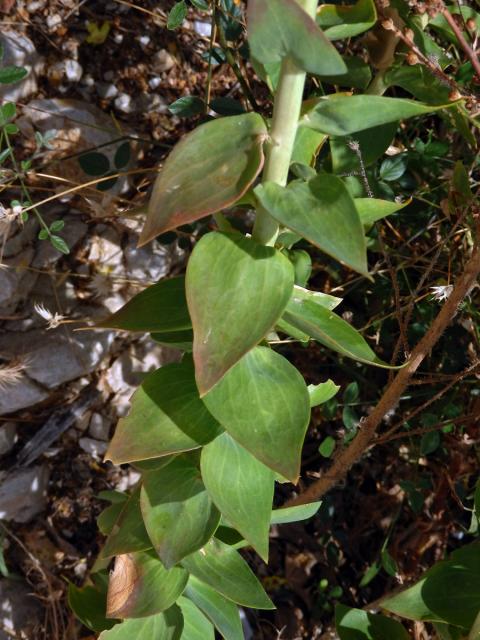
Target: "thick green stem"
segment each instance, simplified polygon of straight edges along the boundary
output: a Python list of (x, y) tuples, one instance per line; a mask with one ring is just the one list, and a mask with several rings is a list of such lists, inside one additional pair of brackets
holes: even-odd
[[(272, 123), (270, 135), (270, 142), (266, 151), (265, 167), (263, 173), (262, 182), (274, 182), (282, 186), (286, 185), (301, 108), (306, 77), (306, 73), (297, 67), (291, 59), (287, 57), (283, 60), (278, 88), (275, 96)], [(276, 221), (263, 207), (259, 205), (253, 230), (253, 237), (257, 242), (267, 245), (274, 245), (280, 228)], [(318, 0), (297, 0), (307, 13), (313, 17), (315, 16)]]

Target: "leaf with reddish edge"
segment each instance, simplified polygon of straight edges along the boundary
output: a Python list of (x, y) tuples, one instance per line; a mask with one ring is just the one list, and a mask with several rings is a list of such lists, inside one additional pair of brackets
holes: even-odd
[(194, 332), (193, 354), (195, 365), (195, 378), (202, 398), (243, 355), (260, 342), (281, 316), (292, 294), (294, 281), (293, 267), (289, 260), (276, 249), (258, 244), (253, 240), (238, 234), (212, 232), (202, 237), (192, 253), (187, 267), (186, 282), (187, 301)]
[(264, 160), (263, 143), (267, 135), (266, 123), (258, 113), (249, 113), (217, 119), (201, 125), (182, 139), (175, 147), (167, 159), (160, 174), (156, 180), (149, 206), (147, 219), (139, 240), (140, 247), (160, 234), (177, 227), (197, 220), (233, 204), (247, 191), (261, 170)]

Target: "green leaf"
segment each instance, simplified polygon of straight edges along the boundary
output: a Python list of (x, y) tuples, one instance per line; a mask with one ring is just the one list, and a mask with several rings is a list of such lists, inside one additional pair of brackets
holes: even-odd
[(215, 633), (214, 628), (208, 619), (196, 605), (189, 598), (180, 597), (178, 600), (178, 604), (181, 608), (184, 620), (184, 626), (181, 640), (215, 640)]
[(261, 585), (245, 561), (235, 549), (213, 538), (202, 550), (189, 556), (182, 561), (182, 565), (194, 576), (211, 587), (226, 598), (243, 606), (260, 609), (273, 609), (274, 607)]
[(308, 390), (310, 398), (310, 406), (314, 407), (324, 403), (334, 397), (340, 388), (340, 386), (335, 384), (331, 379), (326, 380), (328, 381), (315, 385), (308, 385)]
[(287, 309), (283, 318), (294, 327), (305, 333), (325, 346), (343, 355), (364, 363), (386, 368), (393, 368), (378, 358), (358, 331), (343, 319), (327, 309), (306, 299), (298, 310), (294, 313)]
[(206, 615), (212, 622), (225, 640), (244, 640), (244, 636), (241, 622), (238, 607), (229, 600), (225, 599), (213, 589), (196, 578), (191, 574), (185, 590), (185, 595), (197, 605)]
[(191, 117), (205, 112), (205, 102), (200, 98), (196, 96), (184, 96), (175, 101), (168, 106), (168, 111), (174, 115), (181, 117)]
[(301, 375), (295, 367), (282, 356), (267, 347), (256, 347), (244, 356), (204, 398), (205, 403), (212, 413), (232, 437), (263, 463), (291, 481), (296, 483), (300, 470), (301, 452), (310, 414), (310, 402), (307, 387)]
[(8, 134), (13, 135), (18, 133), (19, 129), (17, 125), (13, 123), (8, 123), (3, 126), (3, 129), (7, 135)]
[(100, 635), (99, 640), (131, 640), (135, 639), (140, 640), (180, 640), (183, 629), (183, 616), (179, 607), (175, 605), (168, 610), (156, 615), (143, 618), (126, 620), (120, 624), (115, 625), (111, 630), (105, 631)]
[(382, 163), (380, 167), (380, 179), (387, 181), (394, 181), (399, 179), (405, 172), (407, 167), (407, 163), (406, 159), (405, 154), (399, 154), (392, 157), (387, 157)]
[(22, 67), (16, 66), (6, 66), (0, 69), (0, 84), (12, 84), (18, 82), (24, 78), (28, 75), (28, 70)]
[(151, 549), (153, 545), (148, 535), (142, 519), (140, 507), (140, 489), (138, 488), (132, 494), (126, 503), (122, 507), (121, 511), (101, 552), (102, 558), (105, 558), (123, 554)]
[(13, 102), (8, 102), (1, 106), (1, 114), (3, 118), (4, 121), (10, 120), (16, 116), (16, 106)]
[(98, 633), (111, 628), (115, 624), (115, 620), (107, 619), (105, 614), (106, 608), (107, 595), (106, 590), (101, 590), (97, 586), (89, 585), (79, 588), (75, 584), (68, 582), (68, 605), (73, 611), (76, 617), (86, 626), (93, 631)]
[(136, 295), (119, 310), (104, 320), (96, 324), (97, 327), (146, 332), (169, 332), (190, 329), (192, 325), (188, 311), (185, 294), (185, 279), (182, 275), (167, 280), (163, 280), (156, 284), (150, 286)]
[(180, 0), (180, 1), (175, 3), (175, 4), (168, 14), (167, 23), (167, 29), (171, 30), (175, 30), (181, 26), (187, 14), (187, 6), (184, 0)]
[(179, 562), (186, 556), (202, 548), (213, 535), (220, 521), (220, 514), (214, 505), (201, 480), (198, 469), (186, 460), (176, 459), (162, 469), (154, 470), (144, 474), (141, 495), (141, 509), (146, 528), (156, 550), (165, 567), (170, 568)]
[(398, 571), (397, 565), (394, 559), (390, 554), (386, 548), (381, 550), (381, 559), (382, 565), (384, 569), (390, 576), (395, 577)]
[(242, 115), (217, 119), (201, 125), (182, 139), (175, 147), (167, 159), (155, 183), (149, 206), (147, 219), (138, 244), (143, 245), (158, 235), (178, 226), (192, 222), (229, 206), (236, 202), (249, 188), (262, 168), (263, 162), (263, 143), (267, 135), (266, 125), (262, 117), (254, 112)]
[(346, 68), (341, 57), (309, 15), (299, 6), (295, 0), (249, 0), (247, 12), (248, 40), (252, 56), (264, 65), (276, 63), (288, 56), (294, 61), (297, 66), (312, 74), (321, 75), (345, 74)]
[(114, 162), (115, 168), (119, 170), (125, 167), (129, 163), (131, 155), (130, 141), (125, 141), (118, 147), (115, 153), (114, 158)]
[(59, 220), (55, 220), (50, 226), (50, 231), (53, 233), (61, 231), (64, 228), (65, 224), (64, 220), (60, 219)]
[(239, 101), (231, 98), (225, 97), (220, 97), (212, 99), (209, 105), (212, 110), (221, 115), (228, 116), (241, 114), (246, 112), (242, 105)]
[(291, 164), (298, 163), (313, 167), (315, 164), (316, 157), (322, 145), (327, 138), (325, 134), (313, 130), (307, 127), (298, 127), (296, 133), (295, 141), (291, 159)]
[(411, 198), (401, 203), (393, 201), (383, 200), (372, 198), (355, 198), (355, 205), (360, 217), (361, 221), (364, 226), (370, 226), (377, 221), (394, 213), (402, 209), (411, 203)]
[(151, 336), (154, 341), (160, 344), (181, 350), (190, 353), (193, 349), (193, 331), (190, 329), (184, 330), (161, 333), (152, 333)]
[(101, 512), (97, 518), (97, 524), (98, 528), (102, 534), (108, 536), (112, 532), (113, 528), (119, 517), (124, 507), (124, 503), (128, 500), (128, 495), (122, 494), (124, 499), (121, 502), (117, 502), (107, 507)]
[(354, 403), (358, 400), (359, 396), (359, 387), (357, 382), (351, 382), (346, 388), (343, 394), (343, 399), (345, 404), (349, 404)]
[(330, 137), (330, 144), (333, 172), (337, 174), (355, 172), (359, 173), (362, 169), (360, 157), (365, 168), (378, 160), (383, 155), (390, 145), (393, 139), (399, 123), (396, 121), (361, 131), (355, 133), (355, 140), (352, 140), (351, 136), (343, 137)]
[(153, 615), (169, 609), (176, 601), (185, 588), (188, 578), (188, 572), (177, 566), (167, 571), (153, 549), (149, 551), (117, 556), (115, 560), (114, 570), (110, 573), (107, 597), (107, 616), (114, 618), (140, 618)]
[(422, 65), (418, 64), (413, 66), (406, 66), (394, 67), (386, 71), (384, 75), (383, 81), (386, 86), (398, 86), (410, 93), (419, 100), (428, 104), (434, 104), (438, 105), (448, 103), (451, 88), (436, 77), (429, 69)]
[(270, 524), (287, 524), (306, 520), (314, 516), (320, 508), (322, 501), (290, 507), (273, 510), (271, 515)]
[(3, 163), (11, 153), (11, 149), (9, 148), (7, 148), (0, 152), (0, 164), (4, 164)]
[[(361, 57), (342, 57), (347, 68), (347, 73), (339, 75), (325, 76), (322, 77), (322, 82), (334, 85), (338, 85), (343, 87), (356, 88), (363, 90), (367, 88), (371, 81), (372, 75), (370, 67)], [(349, 8), (348, 5), (336, 5), (337, 9)], [(330, 6), (328, 5), (321, 5), (320, 8)]]
[(427, 433), (422, 436), (420, 444), (420, 451), (421, 455), (425, 456), (430, 454), (436, 451), (441, 443), (441, 435), (439, 431), (432, 431), (434, 432)]
[(334, 451), (336, 446), (336, 440), (331, 436), (327, 436), (322, 442), (319, 446), (318, 450), (321, 455), (326, 458), (330, 458)]
[(265, 347), (257, 347), (244, 356), (212, 390), (204, 397), (205, 405), (232, 437), (263, 463), (289, 480), (296, 483), (300, 470), (301, 451), (310, 415), (310, 400), (307, 388), (301, 374), (284, 357)]
[(209, 4), (208, 0), (190, 0), (191, 4), (198, 9), (202, 11), (208, 11), (209, 9)]
[(260, 462), (225, 432), (203, 448), (201, 458), (201, 474), (207, 490), (216, 506), (229, 523), (237, 529), (267, 563), (268, 559), (270, 516), (272, 507), (275, 476), (273, 471)]
[(383, 615), (377, 614), (372, 614), (360, 609), (350, 608), (342, 604), (338, 604), (335, 609), (335, 619), (336, 627), (340, 640), (409, 640), (410, 637), (403, 625), (398, 622)]
[(309, 253), (304, 250), (290, 250), (287, 255), (294, 267), (294, 271), (295, 275), (294, 279), (295, 285), (302, 287), (306, 285), (311, 276), (312, 270), (312, 261)]
[(88, 152), (78, 157), (78, 162), (83, 171), (88, 175), (93, 176), (102, 176), (108, 172), (110, 168), (110, 162), (107, 156), (98, 152)]
[(369, 566), (363, 575), (361, 580), (358, 587), (365, 587), (377, 576), (380, 571), (381, 567), (378, 562), (374, 562), (373, 564)]
[(294, 278), (293, 267), (287, 258), (274, 248), (263, 246), (238, 234), (212, 232), (202, 237), (194, 249), (187, 266), (186, 283), (187, 300), (194, 331), (194, 343), (193, 352), (197, 385), (201, 396), (205, 395), (241, 357), (261, 340), (280, 317), (291, 295)]
[(335, 40), (349, 38), (357, 35), (373, 27), (377, 19), (375, 5), (373, 0), (358, 0), (354, 5), (323, 4), (319, 6), (316, 20), (318, 25), (323, 29), (326, 36), (331, 40)]
[(480, 543), (475, 542), (453, 553), (450, 559), (439, 562), (424, 574), (420, 581), (408, 589), (381, 602), (381, 606), (385, 609), (400, 616), (416, 620), (445, 622), (462, 628), (468, 631), (473, 624), (478, 614), (480, 598)]
[(329, 255), (362, 274), (369, 274), (366, 256), (366, 244), (362, 225), (353, 200), (341, 178), (328, 174), (320, 174), (307, 183), (294, 181), (286, 188), (271, 182), (257, 186), (254, 192), (261, 203), (276, 220), (301, 235)]
[(181, 364), (169, 364), (147, 375), (141, 386), (134, 394), (131, 402), (132, 406), (128, 415), (120, 420), (106, 456), (110, 460), (116, 464), (145, 460), (196, 449), (209, 442), (222, 431), (217, 422), (209, 412), (199, 397), (195, 382), (193, 364), (189, 359), (185, 359)]
[(350, 96), (335, 94), (335, 95), (319, 99), (315, 107), (304, 116), (301, 123), (311, 128), (333, 136), (346, 136), (360, 131), (392, 122), (437, 111), (443, 108), (447, 108), (453, 105), (433, 106), (411, 100), (369, 95), (354, 95)]
[(469, 176), (466, 169), (461, 161), (457, 161), (455, 164), (452, 179), (452, 185), (456, 202), (460, 201), (461, 204), (470, 202), (473, 198), (473, 194), (471, 189)]
[(42, 228), (39, 232), (38, 235), (38, 239), (40, 240), (44, 240), (50, 237), (48, 236), (50, 235), (48, 229), (46, 229)]
[(63, 254), (68, 255), (70, 252), (70, 250), (64, 239), (59, 236), (55, 235), (50, 235), (50, 241), (53, 247)]

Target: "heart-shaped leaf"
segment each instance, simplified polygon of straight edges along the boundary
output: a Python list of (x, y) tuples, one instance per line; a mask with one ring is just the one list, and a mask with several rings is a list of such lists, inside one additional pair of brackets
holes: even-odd
[(199, 397), (195, 382), (193, 364), (188, 358), (181, 363), (167, 365), (147, 375), (141, 386), (133, 395), (130, 412), (125, 418), (121, 417), (105, 458), (117, 464), (145, 460), (196, 449), (209, 442), (222, 431)]
[(191, 329), (191, 323), (186, 302), (185, 291), (185, 278), (181, 276), (162, 281), (149, 287), (135, 296), (116, 312), (104, 320), (96, 324), (97, 327), (146, 332), (171, 332)]
[(297, 481), (300, 470), (301, 452), (310, 414), (310, 401), (306, 384), (297, 369), (282, 356), (267, 347), (256, 347), (244, 356), (209, 393), (204, 399), (206, 405), (232, 437), (263, 463), (293, 482)]
[(146, 528), (153, 544), (165, 567), (170, 568), (188, 555), (204, 546), (212, 536), (219, 523), (220, 515), (202, 483), (198, 469), (187, 461), (178, 459), (161, 469), (144, 473), (141, 494), (141, 509)]
[(243, 606), (260, 609), (271, 609), (275, 608), (260, 583), (244, 560), (236, 550), (216, 539), (212, 539), (202, 550), (189, 556), (182, 561), (182, 565), (194, 576), (211, 587), (226, 598)]
[(363, 274), (369, 274), (366, 256), (366, 245), (363, 228), (353, 200), (342, 180), (334, 175), (320, 174), (308, 182), (294, 181), (287, 188), (270, 182), (260, 185), (255, 189), (255, 193), (261, 203), (274, 218), (314, 244), (326, 253), (355, 270)]
[(248, 26), (248, 40), (253, 58), (265, 65), (277, 62), (288, 56), (292, 59), (298, 67), (313, 74), (322, 75), (342, 74), (346, 72), (346, 67), (341, 57), (314, 21), (295, 0), (250, 0), (248, 4), (247, 22)]
[(201, 458), (202, 479), (211, 498), (222, 514), (242, 535), (267, 563), (268, 560), (269, 534), (275, 476), (272, 470), (260, 462), (225, 432), (203, 448)]
[(225, 640), (244, 640), (244, 636), (238, 607), (229, 600), (226, 599), (210, 587), (196, 578), (195, 576), (191, 575), (184, 593), (202, 610), (213, 623)]
[(183, 616), (181, 610), (177, 605), (173, 605), (170, 609), (159, 614), (143, 618), (125, 620), (125, 621), (114, 626), (111, 630), (105, 631), (100, 635), (99, 640), (131, 640), (135, 639), (168, 640), (180, 640), (182, 635), (183, 627)]
[(138, 618), (152, 615), (166, 610), (173, 605), (184, 589), (188, 579), (188, 572), (179, 566), (167, 571), (153, 549), (150, 551), (121, 555), (116, 557), (113, 571), (110, 575), (107, 598), (107, 616), (113, 618)]
[(267, 134), (265, 122), (259, 114), (250, 113), (213, 120), (201, 125), (182, 139), (175, 147), (166, 161), (155, 183), (149, 206), (147, 220), (139, 240), (140, 247), (160, 234), (184, 224), (192, 222), (231, 205), (246, 192), (262, 168), (264, 156), (262, 146)]
[(345, 136), (360, 131), (392, 122), (433, 112), (454, 105), (433, 106), (406, 99), (401, 99), (370, 95), (335, 95), (319, 99), (316, 105), (306, 114), (301, 122), (305, 125), (314, 129), (333, 136)]
[(204, 396), (241, 357), (262, 339), (280, 317), (291, 295), (294, 281), (294, 270), (288, 259), (274, 248), (260, 245), (253, 240), (240, 235), (214, 232), (203, 236), (192, 253), (187, 268), (186, 282), (187, 300), (194, 331), (193, 353), (196, 379), (200, 395)]

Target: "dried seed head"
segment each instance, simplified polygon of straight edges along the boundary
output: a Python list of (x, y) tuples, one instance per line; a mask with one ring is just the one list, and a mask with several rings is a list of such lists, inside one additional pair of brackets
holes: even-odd
[(417, 56), (414, 52), (411, 51), (407, 54), (406, 59), (407, 63), (410, 65), (414, 65), (419, 63), (419, 60)]
[(450, 92), (448, 97), (451, 102), (459, 100), (463, 97), (457, 89), (455, 89)]
[(403, 32), (405, 36), (409, 41), (413, 42), (414, 40), (414, 34), (413, 30), (407, 27), (406, 27)]
[(475, 20), (473, 18), (469, 18), (466, 22), (467, 29), (470, 31), (476, 31), (477, 28)]
[(395, 27), (394, 23), (392, 19), (389, 18), (382, 21), (382, 27), (386, 30), (395, 31)]

